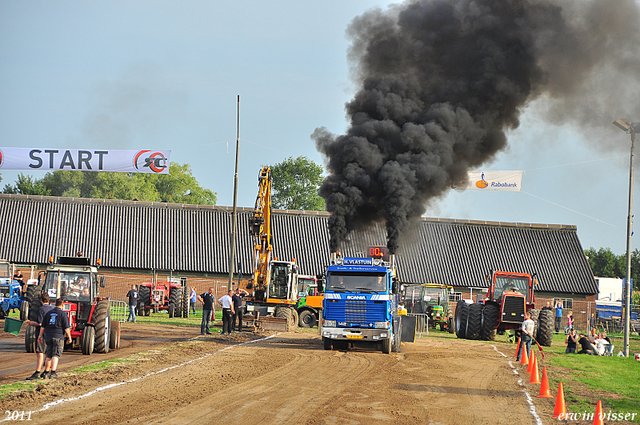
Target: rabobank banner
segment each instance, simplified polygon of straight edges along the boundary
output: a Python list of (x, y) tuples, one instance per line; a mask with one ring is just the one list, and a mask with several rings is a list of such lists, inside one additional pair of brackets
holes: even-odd
[(170, 162), (170, 150), (121, 150), (99, 149), (66, 149), (44, 148), (10, 148), (0, 147), (0, 171), (7, 170), (37, 170), (54, 171), (59, 170), (82, 171), (101, 171), (135, 173), (168, 174)]
[(469, 178), (469, 182), (467, 186), (458, 188), (458, 189), (473, 190), (482, 190), (487, 191), (491, 190), (498, 191), (520, 191), (523, 171), (521, 170), (514, 171), (470, 171), (468, 174)]

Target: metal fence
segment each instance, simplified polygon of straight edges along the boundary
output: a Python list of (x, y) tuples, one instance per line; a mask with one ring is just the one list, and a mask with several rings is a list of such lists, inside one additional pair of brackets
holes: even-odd
[(407, 316), (411, 316), (416, 318), (416, 337), (421, 337), (429, 334), (428, 314), (423, 313), (408, 313)]
[(120, 322), (124, 322), (128, 316), (128, 303), (124, 301), (115, 300), (111, 300), (110, 305), (110, 312), (111, 320), (116, 320)]

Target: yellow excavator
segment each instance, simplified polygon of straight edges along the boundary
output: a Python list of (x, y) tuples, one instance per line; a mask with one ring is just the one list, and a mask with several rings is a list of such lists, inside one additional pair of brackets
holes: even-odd
[(250, 233), (254, 241), (254, 264), (252, 278), (245, 288), (249, 294), (245, 299), (247, 303), (247, 313), (253, 316), (253, 325), (266, 330), (293, 331), (298, 327), (298, 314), (296, 310), (298, 299), (297, 287), (298, 275), (298, 268), (295, 260), (289, 261), (280, 261), (273, 256), (272, 224), (271, 217), (271, 194), (272, 180), (270, 167), (263, 167), (258, 177), (258, 193), (253, 216), (250, 222)]

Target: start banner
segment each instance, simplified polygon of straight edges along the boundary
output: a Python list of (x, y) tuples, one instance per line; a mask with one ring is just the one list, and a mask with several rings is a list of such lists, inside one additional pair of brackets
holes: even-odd
[(510, 191), (521, 191), (522, 170), (517, 170), (515, 171), (472, 171), (468, 172), (468, 183), (466, 187), (456, 187), (456, 189), (471, 190), (479, 190)]
[(55, 171), (59, 170), (80, 171), (100, 171), (134, 173), (168, 174), (170, 163), (170, 150), (114, 150), (104, 149), (100, 150), (86, 149), (25, 148), (0, 147), (0, 171), (7, 170), (36, 170)]

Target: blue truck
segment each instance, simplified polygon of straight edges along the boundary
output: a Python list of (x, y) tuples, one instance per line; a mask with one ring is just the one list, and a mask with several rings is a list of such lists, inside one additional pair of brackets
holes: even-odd
[(381, 258), (372, 258), (340, 257), (336, 254), (332, 254), (331, 264), (327, 267), (322, 314), (322, 338), (325, 350), (338, 349), (346, 349), (351, 345), (363, 345), (379, 349), (385, 353), (399, 352), (401, 347), (402, 331), (402, 321), (399, 312), (400, 290), (395, 267), (395, 259), (392, 255), (389, 262)]

